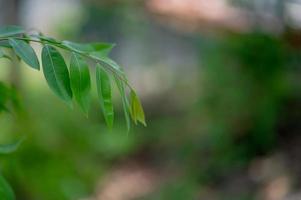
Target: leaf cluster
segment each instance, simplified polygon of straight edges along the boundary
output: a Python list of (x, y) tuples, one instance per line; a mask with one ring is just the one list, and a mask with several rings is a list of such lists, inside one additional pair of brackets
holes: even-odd
[[(0, 28), (0, 58), (11, 59), (4, 49), (12, 49), (17, 57), (33, 69), (39, 71), (41, 67), (45, 78), (49, 87), (53, 92), (58, 97), (72, 107), (73, 98), (85, 114), (88, 115), (91, 99), (91, 75), (88, 63), (92, 63), (96, 68), (96, 85), (101, 109), (108, 127), (112, 127), (114, 120), (114, 109), (112, 101), (112, 83), (115, 82), (120, 93), (125, 117), (128, 130), (130, 130), (131, 120), (136, 124), (139, 122), (146, 126), (144, 112), (141, 103), (133, 88), (130, 86), (123, 70), (116, 62), (109, 58), (109, 53), (115, 45), (106, 43), (77, 43), (66, 40), (62, 41), (46, 36), (41, 33), (31, 34), (26, 32), (22, 27), (16, 26), (8, 26)], [(33, 43), (38, 43), (42, 45), (41, 63), (31, 45)], [(70, 65), (67, 66), (65, 59), (59, 50), (64, 50), (71, 54)], [(0, 95), (0, 109), (1, 107), (1, 93)]]

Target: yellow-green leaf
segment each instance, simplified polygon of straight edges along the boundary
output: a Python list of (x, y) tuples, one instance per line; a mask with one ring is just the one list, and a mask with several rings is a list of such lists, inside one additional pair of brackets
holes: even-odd
[(135, 92), (136, 91), (131, 90), (131, 115), (133, 120), (137, 125), (137, 122), (141, 122), (144, 126), (146, 126), (145, 117), (144, 111), (141, 103), (138, 97)]

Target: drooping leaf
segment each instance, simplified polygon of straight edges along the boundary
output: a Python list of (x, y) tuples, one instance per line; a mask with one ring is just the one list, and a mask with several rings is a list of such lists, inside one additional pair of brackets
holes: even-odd
[(137, 125), (137, 122), (141, 122), (145, 127), (146, 125), (145, 119), (145, 115), (143, 109), (143, 108), (139, 99), (135, 91), (131, 90), (131, 115), (133, 120)]
[(85, 114), (88, 114), (89, 107), (90, 101), (90, 97), (91, 83), (88, 65), (87, 64), (83, 58), (79, 55), (75, 53), (72, 53), (72, 55), (70, 65), (70, 73), (71, 87), (76, 100)]
[(110, 79), (107, 73), (102, 68), (99, 64), (97, 64), (96, 69), (96, 80), (98, 95), (103, 113), (105, 120), (107, 124), (110, 128), (113, 126), (114, 117), (114, 113), (112, 101), (111, 86)]
[(123, 108), (126, 122), (128, 132), (130, 130), (130, 126), (131, 126), (129, 110), (130, 109), (129, 104), (129, 103), (126, 93), (125, 89), (124, 82), (120, 80), (117, 76), (114, 76), (116, 84), (120, 93), (122, 101)]
[(22, 138), (20, 139), (15, 142), (8, 144), (0, 144), (0, 154), (8, 154), (13, 152), (17, 150), (20, 145), (24, 140), (24, 138)]
[(68, 48), (75, 51), (88, 54), (92, 54), (104, 56), (108, 56), (112, 49), (115, 45), (114, 44), (102, 43), (91, 43), (85, 44), (77, 43), (69, 41), (63, 41), (62, 44), (63, 45)]
[(54, 93), (63, 100), (70, 105), (71, 105), (72, 97), (72, 91), (70, 85), (70, 80), (68, 70), (66, 64), (62, 55), (53, 47), (49, 45), (45, 45), (42, 50), (42, 60), (43, 72), (46, 80), (49, 86)]
[(21, 40), (9, 38), (9, 43), (13, 48), (16, 54), (27, 64), (31, 67), (38, 70), (40, 69), (40, 67), (38, 59), (33, 49), (30, 45), (25, 42)]
[(15, 196), (13, 191), (11, 187), (1, 174), (0, 175), (0, 194), (1, 200), (15, 200)]
[(1, 27), (0, 30), (0, 37), (6, 37), (18, 35), (24, 33), (25, 33), (25, 31), (22, 27), (16, 26), (3, 26), (5, 27)]

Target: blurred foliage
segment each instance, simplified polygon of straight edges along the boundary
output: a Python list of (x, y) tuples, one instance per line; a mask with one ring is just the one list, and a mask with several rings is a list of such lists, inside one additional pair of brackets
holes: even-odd
[[(146, 16), (140, 3), (99, 3), (99, 1), (90, 1), (84, 6), (87, 11), (86, 21), (81, 22), (79, 40), (102, 40), (112, 42), (121, 42), (129, 38), (140, 44), (144, 50), (136, 51), (147, 58), (141, 67), (157, 64), (155, 60), (165, 60), (166, 56), (154, 44), (158, 43), (168, 47), (169, 54), (174, 54), (177, 62), (183, 58), (183, 51), (176, 51), (167, 42), (179, 43), (184, 40), (191, 45), (188, 49), (198, 50), (198, 80), (189, 80), (198, 83), (192, 88), (184, 88), (188, 94), (194, 92), (196, 88), (199, 93), (197, 101), (193, 104), (175, 82), (168, 92), (177, 94), (176, 98), (182, 99), (186, 103), (185, 107), (174, 98), (172, 103), (151, 97), (142, 101), (151, 103), (145, 105), (149, 123), (147, 128), (137, 127), (127, 135), (125, 129), (123, 120), (117, 118), (116, 122), (117, 126), (111, 131), (107, 130), (103, 124), (101, 113), (94, 112), (87, 120), (78, 109), (70, 110), (60, 103), (45, 89), (27, 85), (22, 93), (24, 105), (28, 108), (25, 116), (16, 119), (9, 115), (0, 115), (1, 135), (26, 133), (27, 138), (19, 150), (10, 156), (1, 155), (1, 167), (16, 191), (17, 199), (28, 200), (67, 200), (90, 196), (94, 191), (97, 180), (103, 181), (106, 176), (124, 163), (134, 161), (150, 166), (161, 172), (160, 182), (151, 194), (139, 199), (176, 199), (245, 200), (257, 199), (262, 186), (251, 180), (248, 173), (251, 164), (257, 157), (266, 157), (279, 150), (283, 137), (295, 139), (293, 132), (298, 134), (300, 117), (301, 94), (300, 73), (301, 53), (295, 36), (287, 34), (276, 36), (258, 32), (243, 34), (217, 34), (208, 35), (197, 33), (183, 36), (174, 30), (158, 24)], [(122, 117), (121, 101), (116, 111), (118, 116)], [(179, 77), (183, 76), (183, 72), (175, 68), (173, 72)], [(184, 71), (193, 77), (195, 72), (186, 67)], [(170, 94), (162, 91), (163, 100)], [(92, 110), (96, 109), (97, 102), (93, 102)], [(130, 59), (136, 59), (137, 55), (133, 55)], [(165, 40), (171, 36), (173, 40)]]

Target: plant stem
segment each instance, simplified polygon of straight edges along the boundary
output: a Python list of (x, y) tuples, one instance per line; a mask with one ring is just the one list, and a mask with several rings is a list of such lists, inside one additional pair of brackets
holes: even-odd
[[(89, 59), (90, 59), (99, 64), (114, 74), (129, 87), (129, 89), (134, 91), (134, 90), (130, 84), (128, 82), (124, 76), (123, 78), (119, 73), (124, 73), (122, 71), (118, 71), (118, 74), (115, 70), (116, 69), (112, 69), (111, 65), (105, 62), (106, 61), (99, 60), (95, 58), (90, 56), (89, 54), (71, 49), (66, 47), (60, 43), (53, 43), (49, 41), (45, 40), (35, 39), (23, 37), (0, 37), (0, 41), (6, 41), (11, 38), (14, 39), (30, 42), (36, 42), (36, 43), (52, 45), (67, 51), (76, 53), (81, 55)], [(107, 67), (107, 65), (109, 66), (111, 67)], [(35, 36), (38, 37), (40, 36)]]

